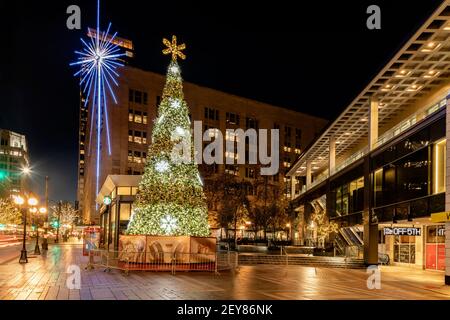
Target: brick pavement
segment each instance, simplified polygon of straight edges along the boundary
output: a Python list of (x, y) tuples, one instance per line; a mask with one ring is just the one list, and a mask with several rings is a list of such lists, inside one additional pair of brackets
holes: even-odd
[[(242, 266), (238, 272), (223, 272), (219, 275), (204, 272), (192, 273), (179, 272), (175, 275), (163, 272), (131, 272), (128, 276), (119, 271), (104, 272), (103, 269), (84, 270), (88, 260), (81, 255), (81, 245), (51, 245), (47, 254), (31, 259), (27, 265), (20, 265), (15, 259), (0, 265), (0, 299), (62, 300), (96, 300), (187, 299), (340, 299), (450, 299), (450, 288), (443, 285), (443, 273), (396, 267), (382, 267), (381, 290), (367, 290), (366, 280), (368, 276), (364, 270), (320, 268), (297, 266), (276, 266), (270, 265)], [(81, 289), (67, 289), (67, 267), (72, 264), (81, 266)]]

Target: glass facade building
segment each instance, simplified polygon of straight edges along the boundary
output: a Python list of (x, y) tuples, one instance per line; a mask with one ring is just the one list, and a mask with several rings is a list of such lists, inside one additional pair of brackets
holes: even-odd
[[(450, 223), (438, 213), (450, 212), (450, 168), (447, 164), (447, 141), (450, 137), (450, 84), (448, 72), (450, 49), (447, 45), (450, 28), (450, 17), (447, 13), (450, 8), (444, 2), (403, 46), (400, 50), (372, 80), (366, 87), (299, 157), (293, 165), (287, 175), (297, 191), (291, 193), (292, 204), (302, 218), (296, 229), (303, 237), (303, 243), (314, 243), (311, 219), (317, 211), (315, 203), (320, 199), (326, 199), (324, 210), (330, 223), (338, 225), (338, 232), (330, 233), (327, 237), (328, 245), (334, 248), (333, 254), (346, 256), (350, 252), (362, 253), (366, 265), (377, 264), (381, 261), (433, 270), (446, 270), (445, 282), (450, 285), (450, 239), (445, 239), (445, 230), (450, 231)], [(349, 247), (358, 249), (352, 251)]]

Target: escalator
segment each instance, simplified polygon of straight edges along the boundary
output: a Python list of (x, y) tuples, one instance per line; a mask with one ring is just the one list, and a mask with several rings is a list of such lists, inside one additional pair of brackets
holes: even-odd
[(363, 251), (363, 241), (359, 235), (360, 231), (359, 231), (358, 227), (345, 227), (340, 229), (334, 241), (336, 250), (336, 255), (355, 257), (360, 257)]

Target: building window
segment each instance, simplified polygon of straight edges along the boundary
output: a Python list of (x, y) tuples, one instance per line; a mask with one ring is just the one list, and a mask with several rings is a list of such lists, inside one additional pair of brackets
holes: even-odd
[(146, 105), (148, 104), (148, 96), (147, 92), (143, 92), (143, 104)]
[(247, 168), (249, 167), (245, 168), (245, 174), (246, 178), (249, 178), (254, 179), (255, 177), (255, 170), (251, 168)]
[(258, 121), (254, 118), (247, 117), (246, 120), (246, 128), (249, 129), (249, 128), (258, 129)]
[(291, 147), (291, 128), (287, 126), (285, 126), (284, 135), (284, 145), (288, 147)]
[(134, 102), (134, 91), (133, 89), (129, 89), (129, 102)]
[(226, 122), (230, 124), (239, 125), (240, 123), (240, 116), (238, 114), (227, 112), (226, 115)]
[(374, 201), (375, 206), (377, 206), (381, 205), (383, 186), (383, 168), (379, 169), (374, 172), (374, 177), (373, 181), (374, 185)]
[(142, 143), (141, 134), (141, 132), (139, 131), (134, 131), (134, 142), (140, 144)]
[(415, 264), (415, 236), (403, 236), (394, 235), (394, 261), (402, 263)]
[(300, 149), (301, 149), (301, 145), (302, 131), (301, 129), (296, 128), (295, 131), (295, 148)]
[(134, 151), (134, 162), (141, 163), (142, 161), (141, 156), (141, 152), (139, 151)]
[(135, 113), (134, 122), (138, 123), (142, 123), (142, 113), (141, 111), (137, 111), (136, 109)]
[(434, 144), (433, 161), (432, 167), (433, 169), (433, 194), (442, 193), (440, 192), (445, 192), (446, 188), (446, 140), (444, 139)]
[(142, 121), (143, 119), (143, 124), (147, 124), (148, 120), (147, 112), (143, 112), (143, 117)]
[(129, 109), (129, 116), (128, 114), (129, 118), (129, 122), (133, 122), (134, 120), (133, 110), (131, 109)]
[(129, 130), (128, 135), (128, 140), (129, 142), (133, 142), (133, 131), (131, 130)]
[(133, 162), (133, 154), (131, 150), (128, 150), (128, 162)]
[(147, 132), (143, 131), (145, 132), (142, 132), (142, 143), (145, 144), (147, 143)]
[(134, 102), (140, 104), (142, 103), (142, 93), (141, 91), (137, 91), (137, 89), (134, 93)]
[(131, 187), (117, 187), (117, 195), (131, 195)]
[(239, 174), (239, 166), (233, 165), (226, 165), (225, 168), (225, 173), (234, 175), (238, 176)]
[(218, 121), (219, 119), (219, 112), (218, 110), (206, 107), (204, 109), (204, 116), (205, 120), (207, 119), (214, 120)]

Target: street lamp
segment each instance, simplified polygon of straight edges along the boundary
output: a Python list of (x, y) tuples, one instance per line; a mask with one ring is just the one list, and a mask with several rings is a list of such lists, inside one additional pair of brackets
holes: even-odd
[(27, 263), (28, 261), (27, 257), (26, 244), (26, 218), (27, 216), (26, 211), (22, 213), (22, 206), (25, 202), (24, 198), (18, 195), (14, 197), (14, 203), (19, 206), (19, 211), (23, 214), (24, 218), (23, 219), (24, 223), (23, 234), (23, 246), (21, 251), (21, 255), (19, 261), (19, 263)]
[[(39, 255), (41, 254), (39, 244), (39, 230), (38, 215), (35, 215), (36, 227), (36, 241), (34, 253), (37, 255)], [(39, 214), (43, 214), (47, 213), (47, 209), (44, 207), (39, 208)], [(33, 207), (33, 213), (37, 213), (38, 211), (36, 207)], [(31, 209), (30, 210), (31, 212)]]
[(289, 241), (291, 237), (291, 224), (289, 223), (287, 223), (286, 226), (289, 230), (288, 236), (287, 237), (288, 242)]
[(28, 167), (23, 167), (22, 169), (22, 173), (28, 175), (31, 173), (31, 169)]

